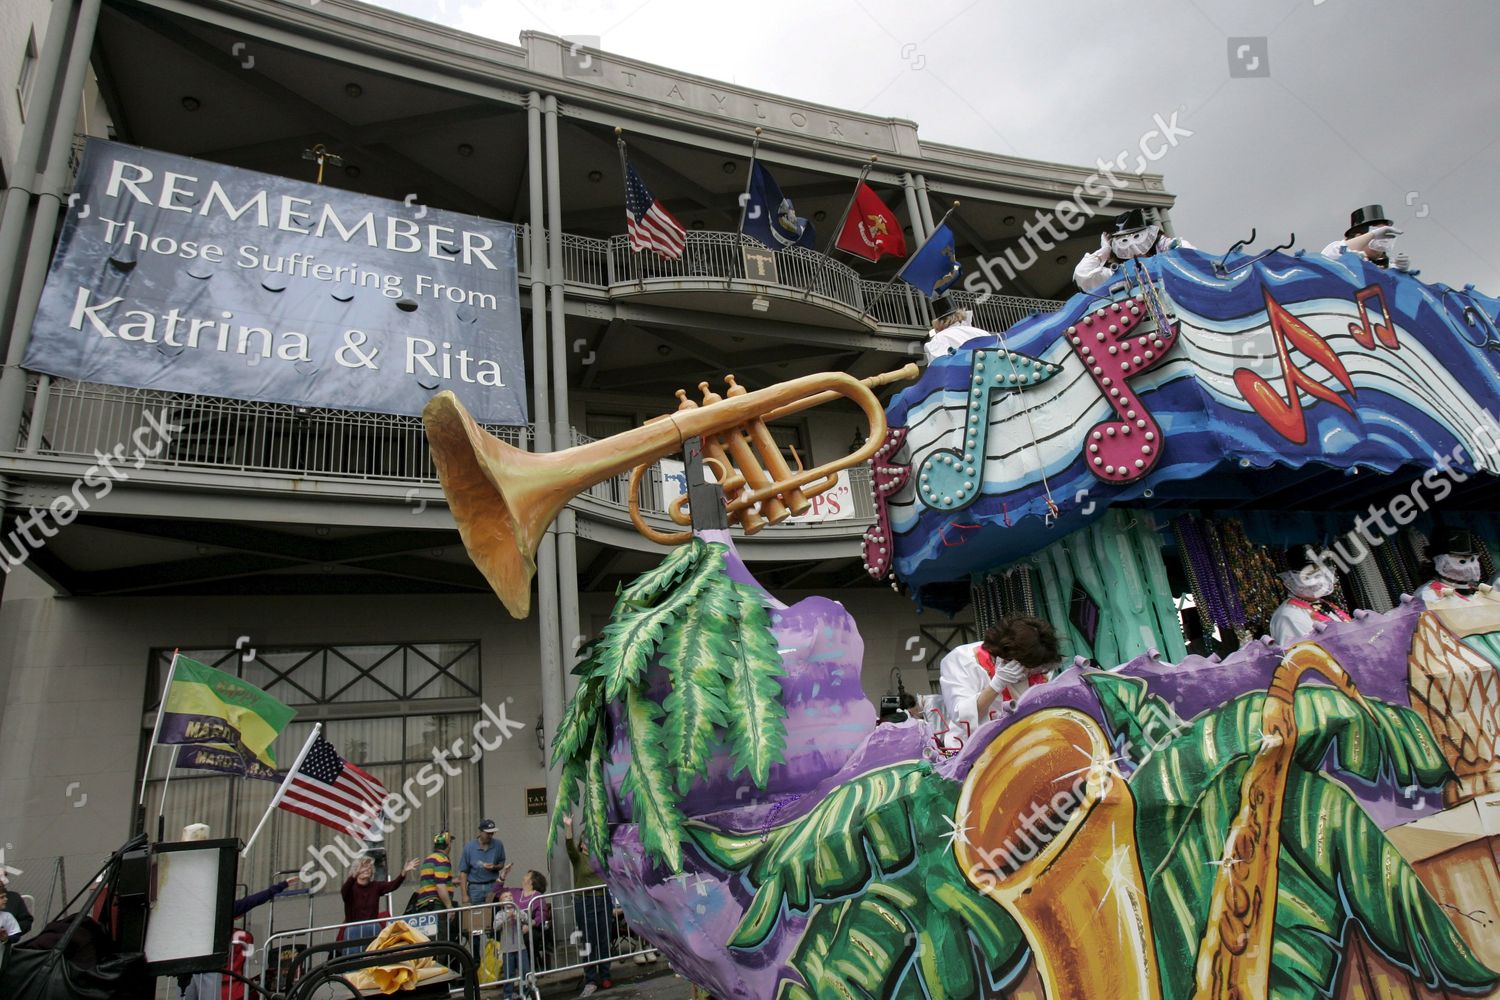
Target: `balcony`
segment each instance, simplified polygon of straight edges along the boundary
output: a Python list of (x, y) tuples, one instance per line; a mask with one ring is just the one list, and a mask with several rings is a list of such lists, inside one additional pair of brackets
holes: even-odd
[[(798, 246), (774, 251), (740, 233), (689, 231), (683, 257), (670, 261), (650, 252), (633, 252), (624, 233), (607, 239), (567, 234), (562, 235), (563, 270), (571, 292), (604, 296), (612, 300), (670, 296), (673, 306), (738, 315), (753, 315), (757, 298), (774, 308), (776, 319), (853, 330), (891, 329), (914, 333), (930, 328), (931, 312), (924, 298), (906, 283), (869, 281), (844, 262)], [(992, 294), (976, 306), (974, 294), (959, 289), (949, 293), (956, 303), (974, 310), (976, 326), (1000, 333), (1032, 313), (1055, 311), (1064, 303), (1056, 300)], [(775, 282), (769, 280), (772, 264), (758, 265), (752, 276), (746, 250), (758, 258), (769, 256), (774, 262)], [(523, 252), (520, 265), (522, 276), (530, 276), (529, 264)], [(524, 248), (528, 228), (517, 227)]]

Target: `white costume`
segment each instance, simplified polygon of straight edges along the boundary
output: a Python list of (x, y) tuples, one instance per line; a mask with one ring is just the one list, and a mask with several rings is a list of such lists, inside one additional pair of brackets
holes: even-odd
[[(1480, 558), (1474, 554), (1460, 556), (1449, 553), (1439, 553), (1433, 560), (1439, 577), (1429, 582), (1419, 589), (1417, 596), (1429, 607), (1436, 601), (1455, 597), (1462, 601), (1472, 600), (1473, 589), (1480, 579)], [(1462, 593), (1458, 587), (1470, 588), (1470, 593)]]
[[(994, 678), (979, 661), (982, 642), (976, 642), (956, 647), (940, 660), (940, 686), (948, 731), (964, 743), (984, 721), (999, 717), (996, 710), (1004, 702), (1006, 689), (1017, 695), (1029, 685), (1026, 669), (1014, 661), (995, 661)], [(999, 691), (983, 721), (978, 718), (977, 699), (986, 688)], [(949, 746), (958, 746), (962, 743), (950, 739)]]
[(994, 338), (993, 334), (966, 323), (959, 323), (938, 331), (930, 331), (924, 349), (928, 364), (940, 357), (954, 353), (965, 344), (979, 338)]
[[(1106, 263), (1107, 258), (1125, 259), (1111, 249), (1114, 240), (1127, 241), (1133, 236), (1143, 235), (1148, 237), (1145, 247), (1135, 248), (1124, 248), (1131, 258), (1141, 256), (1143, 250), (1154, 246), (1155, 252), (1160, 253), (1176, 247), (1193, 248), (1187, 241), (1169, 237), (1161, 233), (1159, 227), (1152, 225), (1139, 234), (1129, 234), (1111, 239), (1104, 236), (1100, 249), (1085, 255), (1075, 267), (1074, 280), (1078, 287), (1084, 291), (1090, 291), (1106, 284), (1115, 277), (1119, 265)], [(1154, 235), (1154, 244), (1148, 238)], [(1136, 249), (1135, 253), (1128, 253), (1132, 249)]]
[(1297, 572), (1284, 572), (1280, 574), (1281, 581), (1292, 595), (1278, 607), (1271, 617), (1269, 628), (1272, 639), (1282, 647), (1286, 647), (1311, 633), (1318, 622), (1347, 621), (1351, 618), (1343, 609), (1321, 600), (1334, 591), (1336, 580), (1331, 571), (1314, 563)]

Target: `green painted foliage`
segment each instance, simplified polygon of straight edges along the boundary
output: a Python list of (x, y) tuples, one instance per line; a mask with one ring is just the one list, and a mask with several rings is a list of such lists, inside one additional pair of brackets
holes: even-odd
[[(621, 790), (648, 854), (680, 872), (682, 821), (678, 804), (721, 746), (729, 746), (737, 771), (749, 770), (757, 785), (764, 788), (771, 766), (783, 759), (786, 714), (781, 702), (782, 663), (759, 590), (734, 582), (724, 570), (726, 546), (693, 539), (621, 591), (610, 622), (573, 672), (581, 679), (553, 739), (553, 766), (562, 767), (562, 786), (548, 842), (553, 843), (563, 815), (581, 802), (587, 838), (600, 857), (608, 857), (611, 796), (606, 774), (612, 740), (609, 705), (619, 705), (632, 752)], [(671, 688), (659, 704), (646, 693), (647, 671), (657, 662), (666, 670)]]
[(747, 950), (760, 946), (787, 912), (810, 913), (809, 923), (789, 963), (792, 975), (782, 981), (781, 998), (924, 997), (933, 1000), (967, 1000), (985, 995), (981, 983), (1000, 978), (1024, 959), (1025, 945), (1020, 930), (1003, 909), (968, 885), (951, 851), (940, 847), (949, 831), (941, 818), (955, 815), (960, 784), (936, 777), (924, 762), (908, 762), (872, 771), (835, 788), (806, 816), (762, 834), (731, 834), (693, 823), (687, 829), (700, 851), (720, 868), (743, 872), (757, 893), (729, 944)]
[[(1370, 783), (1383, 776), (1404, 787), (1439, 788), (1450, 773), (1425, 724), (1410, 708), (1367, 699), (1364, 707), (1330, 686), (1300, 686), (1293, 695), (1298, 735), (1282, 816), (1271, 994), (1291, 1000), (1322, 998), (1335, 986), (1348, 921), (1356, 921), (1370, 940), (1429, 982), (1456, 988), (1487, 986), (1498, 981), (1475, 958), (1410, 867), (1344, 786), (1322, 770), (1325, 766)], [(1186, 723), (1139, 678), (1103, 673), (1088, 675), (1115, 738), (1129, 742), (1124, 751), (1140, 766), (1129, 782), (1137, 804), (1139, 842), (1165, 996), (1190, 996), (1193, 988), (1193, 960), (1202, 935), (1228, 832), (1240, 808), (1241, 786), (1260, 741), (1265, 694), (1249, 692)]]

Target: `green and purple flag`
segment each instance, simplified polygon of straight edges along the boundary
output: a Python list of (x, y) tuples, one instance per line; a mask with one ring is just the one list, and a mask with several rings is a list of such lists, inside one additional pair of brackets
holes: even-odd
[(171, 682), (161, 710), (157, 743), (191, 748), (178, 752), (177, 766), (242, 774), (249, 777), (277, 780), (276, 761), (271, 745), (296, 712), (248, 682), (179, 654), (175, 659)]

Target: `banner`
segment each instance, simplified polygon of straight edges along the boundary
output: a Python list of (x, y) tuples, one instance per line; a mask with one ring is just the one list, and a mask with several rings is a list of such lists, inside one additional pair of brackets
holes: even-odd
[[(810, 498), (811, 508), (802, 516), (788, 516), (786, 523), (817, 523), (850, 519), (855, 516), (852, 488), (847, 471), (839, 471), (837, 484), (826, 492)], [(662, 481), (662, 496), (664, 505), (669, 508), (674, 501), (687, 493), (686, 475), (684, 463), (674, 459), (662, 459), (659, 463)]]
[(81, 381), (337, 409), (417, 415), (436, 392), (451, 389), (482, 424), (523, 424), (528, 420), (519, 310), (515, 228), (502, 223), (98, 140), (89, 140), (23, 364), (24, 368)]

